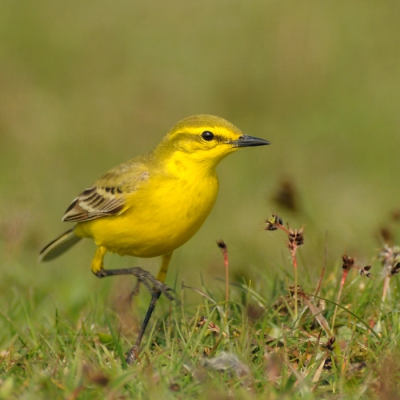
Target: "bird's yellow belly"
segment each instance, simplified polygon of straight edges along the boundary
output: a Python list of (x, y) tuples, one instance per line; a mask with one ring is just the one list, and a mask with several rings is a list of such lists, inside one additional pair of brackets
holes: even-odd
[(74, 232), (79, 236), (93, 238), (98, 246), (104, 246), (107, 250), (123, 255), (130, 255), (140, 257), (154, 257), (167, 254), (179, 247), (193, 236), (203, 223), (211, 210), (215, 201), (218, 189), (218, 182), (216, 176), (205, 179), (194, 181), (171, 180), (154, 191), (154, 184), (151, 193), (141, 189), (140, 193), (133, 193), (131, 198), (127, 197), (128, 209), (120, 215), (100, 218), (90, 221), (79, 223)]

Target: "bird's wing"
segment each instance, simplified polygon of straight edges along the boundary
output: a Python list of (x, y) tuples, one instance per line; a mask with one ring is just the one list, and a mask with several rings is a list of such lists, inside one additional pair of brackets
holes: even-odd
[(104, 175), (90, 187), (85, 190), (76, 198), (72, 202), (66, 211), (62, 219), (64, 221), (70, 221), (79, 222), (88, 221), (106, 216), (119, 215), (126, 211), (129, 208), (126, 203), (126, 195), (135, 191), (149, 179), (149, 174), (148, 169), (144, 163), (136, 160), (121, 164), (109, 171)]

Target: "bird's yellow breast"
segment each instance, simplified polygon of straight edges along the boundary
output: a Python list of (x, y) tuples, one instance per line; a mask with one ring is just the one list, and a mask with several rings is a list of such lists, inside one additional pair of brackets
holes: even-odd
[(148, 180), (140, 186), (138, 190), (125, 194), (126, 206), (125, 211), (121, 214), (78, 223), (75, 229), (76, 235), (84, 237), (92, 237), (98, 246), (104, 246), (107, 250), (123, 255), (130, 255), (140, 257), (154, 257), (170, 253), (191, 238), (202, 225), (212, 208), (216, 198), (218, 189), (218, 179), (214, 171), (203, 171), (198, 165), (193, 168), (187, 167), (179, 160), (169, 162), (169, 171), (162, 170), (150, 175)]

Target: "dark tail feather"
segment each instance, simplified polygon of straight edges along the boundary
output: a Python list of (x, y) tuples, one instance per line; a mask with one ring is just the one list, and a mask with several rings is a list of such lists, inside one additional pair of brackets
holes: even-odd
[(53, 259), (57, 257), (63, 253), (79, 241), (82, 239), (75, 235), (72, 228), (52, 241), (43, 248), (40, 252), (39, 261), (48, 261)]

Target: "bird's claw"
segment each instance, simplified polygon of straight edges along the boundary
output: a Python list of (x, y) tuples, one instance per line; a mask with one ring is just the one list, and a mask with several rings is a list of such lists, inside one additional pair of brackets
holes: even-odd
[[(160, 292), (166, 296), (170, 301), (174, 300), (174, 296), (170, 292), (174, 291), (169, 287), (155, 278), (152, 274), (147, 271), (141, 268), (137, 267), (132, 269), (132, 274), (137, 277), (139, 283), (143, 283), (146, 287), (152, 294), (155, 292)], [(138, 292), (138, 284), (134, 290), (134, 294)]]

